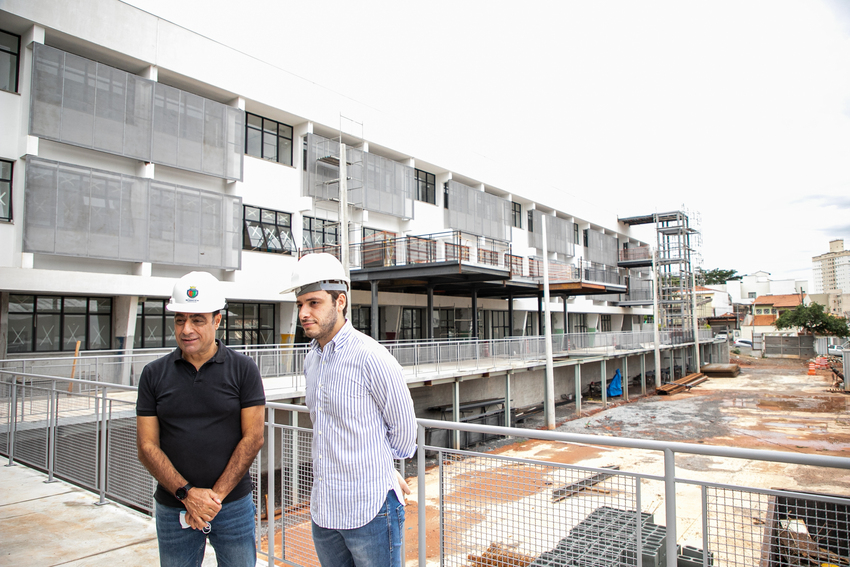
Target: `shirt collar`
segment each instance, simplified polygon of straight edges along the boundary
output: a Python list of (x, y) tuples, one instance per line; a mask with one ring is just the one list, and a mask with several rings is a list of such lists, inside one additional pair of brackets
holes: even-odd
[[(225, 362), (226, 354), (225, 355), (226, 346), (218, 339), (216, 339), (217, 350), (214, 356), (209, 360), (220, 364)], [(181, 348), (177, 347), (168, 356), (169, 362), (174, 363), (180, 360), (183, 360)]]
[[(346, 344), (350, 339), (353, 333), (353, 327), (348, 319), (346, 319), (344, 324), (334, 336), (325, 346), (326, 349), (329, 345), (331, 347), (330, 352), (335, 352), (344, 348)], [(313, 339), (311, 342), (311, 348), (320, 352), (322, 351), (317, 340)]]

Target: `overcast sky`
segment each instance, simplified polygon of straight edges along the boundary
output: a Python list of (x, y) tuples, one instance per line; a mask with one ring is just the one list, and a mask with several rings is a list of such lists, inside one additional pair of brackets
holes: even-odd
[(611, 209), (621, 217), (686, 208), (699, 214), (704, 268), (736, 269), (740, 274), (766, 270), (775, 278), (811, 279), (811, 257), (828, 251), (828, 241), (843, 237), (850, 249), (850, 1), (842, 0), (643, 0), (579, 1), (431, 0), (424, 2), (326, 0), (319, 2), (264, 0), (124, 0), (129, 3), (260, 58), (399, 119), (439, 143), (481, 154), (509, 175), (558, 196), (559, 209), (569, 212), (575, 200)]

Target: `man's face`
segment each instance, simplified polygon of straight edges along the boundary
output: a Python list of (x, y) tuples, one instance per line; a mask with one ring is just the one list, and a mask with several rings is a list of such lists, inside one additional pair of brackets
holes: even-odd
[(311, 339), (317, 339), (321, 345), (326, 343), (334, 336), (342, 311), (346, 295), (340, 294), (335, 302), (328, 291), (320, 290), (302, 295), (297, 297), (297, 302), (299, 321), (303, 328), (306, 336)]
[(176, 313), (174, 317), (175, 336), (179, 347), (183, 353), (184, 357), (203, 354), (212, 348), (215, 342), (215, 333), (221, 319), (221, 314), (217, 314), (214, 318), (211, 313)]

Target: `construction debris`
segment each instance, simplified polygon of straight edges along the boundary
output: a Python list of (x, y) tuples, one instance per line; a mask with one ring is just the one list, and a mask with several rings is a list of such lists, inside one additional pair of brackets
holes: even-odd
[(704, 365), (700, 369), (702, 373), (711, 378), (718, 377), (735, 377), (739, 375), (740, 371), (739, 365), (735, 364), (728, 364), (712, 363)]
[(486, 551), (479, 556), (469, 554), (467, 559), (471, 562), (469, 567), (526, 567), (534, 561), (534, 557), (529, 556), (512, 551), (508, 546), (496, 542), (492, 542)]
[[(573, 496), (585, 490), (594, 491), (600, 490), (598, 489), (590, 488), (615, 475), (611, 473), (599, 473), (574, 483), (553, 490), (552, 502), (557, 502)], [(603, 468), (614, 470), (619, 470), (619, 466), (604, 466)]]
[(804, 520), (797, 518), (779, 519), (779, 545), (782, 553), (790, 560), (790, 564), (806, 566), (810, 565), (815, 566), (832, 565), (836, 567), (850, 567), (850, 559), (841, 556), (819, 546), (811, 536)]
[(656, 393), (664, 395), (670, 395), (675, 394), (690, 388), (707, 380), (708, 378), (701, 372), (688, 375), (675, 381), (656, 388)]

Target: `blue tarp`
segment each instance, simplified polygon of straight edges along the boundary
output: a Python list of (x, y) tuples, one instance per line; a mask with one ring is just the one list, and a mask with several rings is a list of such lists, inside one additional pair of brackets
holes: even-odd
[(611, 381), (608, 386), (607, 391), (607, 396), (612, 397), (621, 396), (623, 392), (621, 382), (621, 376), (620, 371), (621, 370), (617, 369)]

